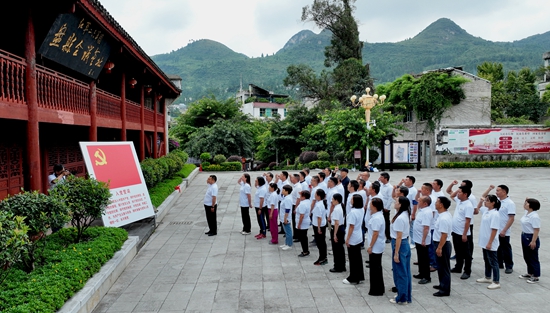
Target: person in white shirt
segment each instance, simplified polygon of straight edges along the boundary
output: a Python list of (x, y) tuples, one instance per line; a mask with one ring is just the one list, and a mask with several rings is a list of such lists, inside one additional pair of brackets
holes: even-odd
[(381, 198), (373, 198), (369, 203), (368, 209), (370, 212), (371, 217), (367, 225), (368, 232), (367, 233), (369, 247), (368, 245), (367, 252), (369, 254), (370, 268), (369, 272), (370, 288), (368, 294), (372, 296), (382, 296), (385, 291), (383, 276), (382, 261), (382, 257), (385, 247), (385, 222), (382, 211), (383, 211), (383, 202)]
[(240, 185), (239, 198), (239, 202), (241, 210), (241, 215), (243, 226), (241, 233), (243, 235), (249, 235), (251, 232), (251, 222), (250, 218), (249, 209), (253, 207), (251, 199), (251, 195), (250, 176), (248, 173), (244, 173), (238, 180), (238, 184)]
[(431, 237), (430, 228), (432, 224), (433, 214), (431, 209), (432, 199), (428, 196), (423, 196), (418, 199), (416, 218), (413, 231), (413, 239), (416, 244), (419, 274), (412, 277), (420, 279), (419, 284), (426, 284), (431, 282), (429, 253), (428, 248), (432, 242)]
[(217, 179), (216, 175), (210, 175), (207, 179), (208, 188), (205, 195), (204, 200), (204, 205), (208, 227), (209, 227), (209, 231), (204, 234), (211, 236), (217, 236), (217, 219), (216, 215), (217, 207), (217, 203), (218, 187), (216, 183)]
[(410, 223), (410, 202), (406, 197), (400, 196), (395, 203), (396, 215), (392, 218), (390, 231), (392, 250), (392, 261), (393, 277), (394, 283), (397, 289), (397, 297), (390, 299), (390, 302), (395, 304), (408, 303), (412, 303), (412, 278), (410, 266), (411, 253), (408, 239)]
[(499, 268), (505, 268), (505, 273), (510, 275), (513, 271), (513, 257), (512, 248), (510, 244), (511, 227), (515, 220), (516, 208), (515, 204), (508, 195), (510, 189), (505, 185), (498, 185), (496, 189), (496, 195), (501, 202), (501, 206), (499, 210), (500, 218), (499, 238), (498, 257)]
[[(471, 236), (467, 238), (469, 247), (470, 255), (471, 253), (470, 257), (473, 258), (474, 247), (473, 240), (474, 227), (474, 222), (473, 217), (470, 221), (470, 232)], [(458, 184), (458, 180), (454, 180), (447, 188), (446, 192), (450, 195), (451, 199), (455, 199), (458, 190), (453, 192), (452, 189), (454, 185)], [(472, 181), (468, 180), (462, 180), (462, 181), (459, 186), (464, 186), (470, 189), (471, 190), (473, 190), (473, 185)], [(473, 208), (476, 208), (477, 204), (477, 201), (475, 196), (471, 193), (468, 199), (471, 203)]]
[(64, 166), (60, 164), (55, 164), (53, 168), (53, 173), (48, 176), (48, 190), (50, 190), (54, 188), (58, 183), (63, 183), (66, 177), (66, 176), (70, 175), (70, 172), (64, 168)]
[(358, 195), (357, 191), (359, 187), (359, 183), (355, 180), (351, 180), (348, 185), (348, 192), (349, 192), (347, 201), (346, 202), (346, 208), (345, 212), (346, 216), (350, 213), (353, 207), (352, 206), (351, 200), (353, 197), (353, 196), (357, 194)]
[(290, 180), (292, 188), (291, 199), (292, 197), (292, 207), (293, 209), (292, 214), (294, 239), (298, 239), (297, 235), (295, 219), (295, 210), (297, 206), (299, 203), (300, 199), (299, 195), (302, 190), (302, 186), (299, 181), (299, 174), (295, 174), (290, 176)]
[[(311, 195), (315, 195), (316, 191), (320, 188), (319, 184), (320, 180), (318, 176), (317, 175), (313, 175), (311, 181)], [(315, 205), (315, 199), (311, 199), (311, 202), (310, 213), (312, 212)]]
[(440, 179), (433, 179), (435, 180), (431, 183), (432, 185), (432, 193), (435, 197), (436, 201), (438, 197), (443, 196), (444, 196), (444, 192), (441, 190), (443, 187), (443, 181)]
[(457, 204), (453, 217), (453, 230), (452, 234), (453, 244), (456, 255), (456, 262), (455, 267), (450, 271), (453, 273), (461, 273), (464, 265), (464, 271), (460, 279), (467, 279), (470, 277), (472, 260), (468, 236), (471, 236), (470, 227), (470, 222), (473, 217), (474, 209), (468, 198), (472, 190), (465, 186), (460, 186), (454, 199)]
[[(382, 200), (379, 195), (380, 186), (380, 182), (376, 181), (370, 185), (368, 196), (369, 202), (366, 207), (369, 208), (371, 207), (371, 203), (372, 199), (378, 198), (378, 199)], [(368, 229), (369, 221), (371, 217), (371, 210), (367, 209), (364, 216), (364, 224), (366, 228), (366, 229), (368, 233)], [(368, 259), (364, 262), (368, 264), (366, 264), (366, 268), (369, 268), (370, 259)], [(385, 233), (384, 234), (382, 237), (386, 240)], [(370, 258), (370, 255), (368, 255), (368, 258)], [(383, 201), (382, 201), (382, 205), (383, 205)], [(385, 228), (385, 224), (384, 227)]]
[(268, 209), (269, 214), (268, 218), (270, 226), (271, 239), (270, 244), (278, 244), (278, 229), (277, 225), (278, 217), (279, 190), (277, 184), (273, 183), (270, 183), (269, 186)]
[(497, 232), (500, 226), (498, 209), (501, 207), (501, 203), (496, 195), (489, 195), (485, 197), (481, 197), (477, 208), (482, 214), (479, 233), (479, 245), (482, 249), (485, 266), (485, 276), (475, 281), (479, 283), (487, 283), (491, 284), (487, 288), (491, 290), (500, 288), (500, 284), (499, 282), (500, 276), (498, 262), (497, 252), (499, 244), (499, 239), (497, 235)]
[(255, 178), (255, 183), (256, 191), (254, 197), (254, 205), (256, 212), (257, 221), (260, 228), (259, 234), (255, 236), (257, 239), (261, 239), (266, 238), (266, 219), (263, 212), (262, 208), (267, 205), (267, 191), (264, 177), (259, 177)]
[(416, 177), (409, 175), (402, 179), (401, 182), (396, 186), (404, 186), (408, 188), (408, 193), (406, 196), (409, 200), (411, 204), (411, 219), (410, 226), (411, 232), (409, 235), (410, 241), (410, 245), (411, 249), (415, 249), (415, 243), (413, 239), (413, 234), (412, 232), (414, 228), (414, 223), (416, 215), (416, 209), (414, 203), (416, 201), (418, 190), (414, 185), (416, 181)]
[(299, 173), (300, 177), (301, 190), (308, 190), (309, 192), (309, 183), (305, 180), (306, 174), (304, 171), (302, 171)]
[[(443, 187), (443, 181), (439, 179), (436, 179), (431, 183), (432, 187), (432, 192), (430, 196), (432, 200), (433, 217), (431, 231), (432, 238), (433, 238), (434, 227), (436, 219), (437, 219), (438, 215), (437, 209), (435, 207), (436, 200), (441, 196), (445, 196), (444, 192), (440, 189)], [(437, 271), (437, 263), (435, 251), (436, 247), (433, 241), (432, 242), (428, 249), (430, 258), (430, 271)]]
[(312, 223), (314, 234), (315, 242), (319, 251), (319, 258), (314, 263), (314, 265), (323, 265), (328, 263), (327, 256), (326, 232), (327, 216), (327, 210), (326, 195), (323, 189), (318, 189), (315, 194), (316, 203), (314, 209), (312, 213)]
[(393, 202), (393, 199), (391, 195), (393, 190), (393, 186), (389, 183), (390, 175), (386, 172), (381, 172), (378, 180), (381, 184), (380, 193), (379, 193), (384, 203), (384, 210), (383, 212), (386, 224), (386, 229), (385, 227), (386, 235), (386, 243), (390, 243), (390, 216), (391, 206)]
[(293, 246), (292, 231), (292, 225), (290, 220), (292, 217), (292, 198), (290, 195), (292, 192), (292, 187), (289, 185), (284, 185), (281, 193), (284, 198), (280, 205), (279, 214), (279, 218), (283, 226), (285, 233), (285, 245), (281, 246), (282, 250), (289, 250)]
[(330, 269), (330, 272), (336, 272), (334, 273), (342, 272), (346, 271), (345, 258), (345, 251), (344, 247), (345, 239), (345, 231), (344, 214), (342, 206), (343, 195), (337, 193), (332, 196), (332, 206), (333, 208), (330, 217), (330, 222), (332, 226), (331, 237), (331, 242), (333, 254), (334, 264), (333, 268)]
[(526, 198), (524, 205), (525, 214), (521, 219), (522, 234), (521, 238), (523, 257), (527, 266), (527, 274), (520, 275), (520, 278), (527, 279), (527, 283), (535, 284), (539, 282), (540, 272), (541, 272), (540, 267), (539, 254), (540, 244), (539, 235), (541, 224), (541, 220), (537, 212), (540, 208), (540, 202), (536, 199), (530, 198)]
[[(360, 284), (365, 280), (362, 262), (361, 248), (360, 245), (362, 241), (362, 233), (361, 226), (363, 222), (363, 218), (364, 206), (362, 197), (355, 193), (350, 199), (352, 210), (346, 215), (346, 240), (345, 242), (348, 249), (348, 253), (350, 272), (349, 276), (343, 280), (343, 284)], [(358, 185), (357, 181), (352, 180), (350, 183), (354, 182)]]
[(439, 215), (434, 226), (433, 240), (436, 246), (436, 254), (437, 258), (439, 285), (435, 285), (434, 288), (440, 290), (432, 295), (438, 297), (449, 296), (451, 289), (451, 273), (450, 258), (452, 250), (451, 244), (452, 222), (452, 217), (448, 210), (452, 202), (447, 197), (439, 196), (436, 202), (436, 208)]
[(302, 170), (306, 173), (305, 180), (309, 187), (310, 185), (311, 187), (311, 182), (312, 176), (310, 174), (310, 170), (309, 168), (305, 168)]
[(310, 197), (311, 195), (309, 191), (300, 191), (300, 203), (296, 209), (296, 213), (295, 217), (296, 221), (296, 226), (298, 234), (298, 238), (301, 244), (302, 252), (297, 256), (302, 257), (309, 256), (310, 252), (309, 253), (307, 233), (309, 226), (311, 223), (310, 217), (311, 209), (311, 204)]
[(325, 191), (325, 195), (327, 193), (328, 189), (327, 181), (326, 176), (324, 172), (320, 172), (319, 174), (318, 172), (319, 182), (319, 188), (323, 189)]

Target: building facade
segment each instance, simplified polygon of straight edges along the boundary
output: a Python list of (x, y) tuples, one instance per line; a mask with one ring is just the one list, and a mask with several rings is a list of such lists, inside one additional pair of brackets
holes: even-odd
[(84, 141), (133, 141), (140, 159), (163, 156), (167, 150), (166, 108), (181, 92), (136, 43), (109, 14), (97, 0), (79, 0), (37, 1), (25, 0), (4, 2), (0, 24), (5, 31), (5, 39), (0, 41), (0, 130), (3, 135), (0, 139), (0, 199), (24, 189), (45, 192), (48, 186), (47, 177), (55, 164), (60, 163), (76, 175), (85, 175), (86, 170), (78, 142)]
[(275, 94), (267, 90), (252, 84), (249, 84), (248, 90), (240, 90), (236, 96), (237, 101), (242, 104), (241, 111), (245, 114), (249, 115), (254, 118), (263, 119), (279, 117), (282, 121), (286, 116), (287, 109), (285, 103), (277, 103), (279, 102), (283, 102), (290, 97), (286, 95)]

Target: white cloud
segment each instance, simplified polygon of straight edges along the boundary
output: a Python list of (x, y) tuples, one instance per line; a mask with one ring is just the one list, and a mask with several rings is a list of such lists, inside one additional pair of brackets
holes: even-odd
[[(314, 0), (128, 0), (101, 0), (102, 4), (147, 53), (151, 55), (170, 52), (186, 45), (192, 39), (211, 39), (222, 43), (237, 52), (256, 57), (262, 54), (271, 54), (279, 50), (291, 36), (304, 29), (319, 31), (312, 23), (302, 23), (300, 19), (303, 6), (311, 4)], [(415, 36), (430, 24), (442, 17), (448, 17), (471, 34), (492, 41), (511, 41), (523, 39), (529, 36), (550, 31), (550, 22), (544, 9), (546, 2), (541, 0), (464, 0), (460, 1), (440, 0), (395, 0), (375, 1), (357, 0), (356, 18), (360, 21), (360, 38), (369, 42), (394, 42)]]

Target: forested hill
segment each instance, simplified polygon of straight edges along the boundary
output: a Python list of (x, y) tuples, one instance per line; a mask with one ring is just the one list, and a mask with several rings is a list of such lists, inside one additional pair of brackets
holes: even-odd
[[(287, 90), (282, 83), (288, 65), (306, 63), (318, 71), (323, 70), (324, 47), (330, 44), (330, 33), (326, 31), (316, 34), (305, 29), (295, 35), (276, 54), (255, 58), (250, 58), (243, 54), (235, 52), (222, 44), (211, 40), (201, 40), (193, 42), (178, 50), (166, 54), (156, 55), (151, 58), (167, 73), (180, 75), (183, 80), (181, 103), (186, 98), (196, 99), (211, 94), (223, 99), (234, 96), (240, 85), (242, 76), (243, 88), (252, 83), (277, 93), (295, 94), (293, 90)], [(543, 64), (542, 54), (550, 49), (550, 31), (513, 42), (494, 42), (470, 35), (451, 20), (443, 18), (433, 23), (413, 38), (394, 43), (365, 43), (363, 51), (363, 62), (371, 64), (371, 75), (380, 83), (392, 81), (406, 73), (419, 73), (426, 70), (456, 66), (462, 66), (466, 72), (476, 73), (476, 66), (486, 61), (503, 63), (505, 70), (518, 70), (524, 67), (537, 68)]]

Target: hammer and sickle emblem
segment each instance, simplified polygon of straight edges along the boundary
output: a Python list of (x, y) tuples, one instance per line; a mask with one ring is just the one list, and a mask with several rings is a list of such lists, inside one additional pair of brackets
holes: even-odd
[(94, 154), (95, 159), (96, 157), (95, 164), (96, 166), (100, 166), (108, 164), (107, 163), (106, 157), (104, 152), (100, 149), (98, 149)]

